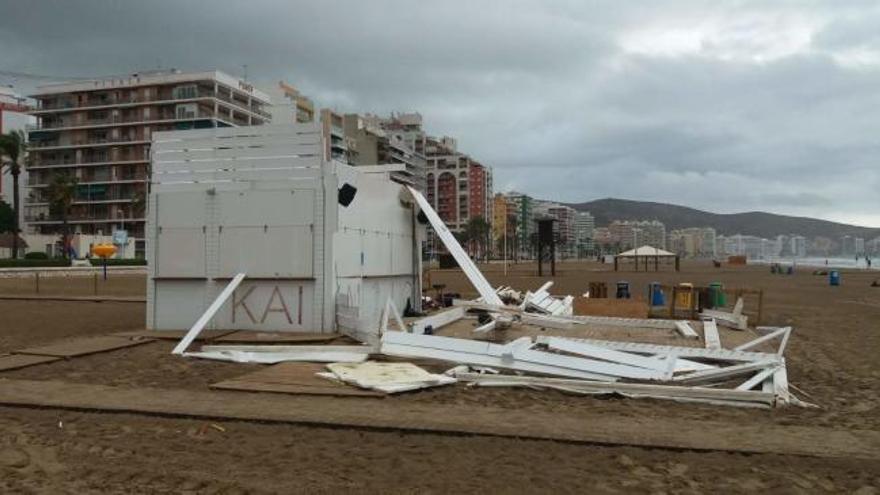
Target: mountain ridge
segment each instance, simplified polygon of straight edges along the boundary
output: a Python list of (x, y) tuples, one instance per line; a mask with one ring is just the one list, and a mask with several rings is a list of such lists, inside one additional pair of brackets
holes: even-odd
[(789, 216), (760, 211), (753, 211), (737, 213), (715, 213), (675, 204), (612, 198), (604, 198), (585, 202), (565, 204), (579, 211), (588, 211), (594, 216), (596, 226), (605, 226), (615, 220), (657, 220), (665, 224), (667, 230), (694, 227), (714, 227), (719, 235), (742, 234), (770, 238), (780, 235), (798, 234), (810, 238), (821, 236), (837, 239), (845, 235), (863, 238), (869, 240), (880, 236), (880, 228), (864, 227), (808, 217)]

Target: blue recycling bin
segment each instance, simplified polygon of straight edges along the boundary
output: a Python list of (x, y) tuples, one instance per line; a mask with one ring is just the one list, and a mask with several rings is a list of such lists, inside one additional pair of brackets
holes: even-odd
[(841, 281), (840, 273), (836, 270), (833, 270), (829, 272), (829, 282), (830, 286), (839, 286)]
[(651, 282), (649, 288), (650, 286), (650, 302), (651, 306), (665, 306), (665, 298), (659, 282)]

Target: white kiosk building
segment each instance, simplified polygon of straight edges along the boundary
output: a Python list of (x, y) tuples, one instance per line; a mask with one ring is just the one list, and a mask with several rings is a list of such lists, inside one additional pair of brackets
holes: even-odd
[[(400, 308), (421, 306), (421, 262), (419, 246), (426, 233), (408, 190), (388, 177), (394, 166), (354, 167), (324, 159), (321, 128), (315, 124), (288, 124), (153, 133), (152, 172), (147, 228), (148, 252), (147, 327), (154, 330), (187, 329), (199, 320), (216, 299), (220, 305), (206, 328), (271, 331), (342, 332), (366, 341), (378, 333), (381, 315), (389, 298)], [(230, 297), (217, 299), (225, 288)]]

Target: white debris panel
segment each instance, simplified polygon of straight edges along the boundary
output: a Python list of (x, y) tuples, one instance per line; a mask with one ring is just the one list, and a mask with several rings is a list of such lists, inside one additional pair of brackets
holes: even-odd
[(369, 361), (361, 363), (336, 363), (327, 365), (328, 373), (320, 376), (332, 378), (357, 387), (391, 394), (456, 383), (457, 379), (448, 375), (433, 374), (411, 363), (391, 363)]
[[(645, 397), (747, 407), (768, 407), (801, 402), (791, 396), (788, 387), (784, 360), (781, 354), (717, 348), (682, 347), (558, 337), (523, 337), (505, 344), (400, 332), (386, 332), (382, 338), (380, 352), (385, 355), (412, 358), (433, 359), (467, 365), (452, 373), (460, 380), (480, 386), (509, 386), (553, 389), (582, 394), (615, 394), (631, 397)], [(470, 372), (474, 367), (487, 367), (515, 372), (519, 375), (482, 375)], [(779, 336), (785, 343), (790, 329), (774, 330), (755, 340), (759, 345)], [(740, 347), (752, 348), (748, 343)]]

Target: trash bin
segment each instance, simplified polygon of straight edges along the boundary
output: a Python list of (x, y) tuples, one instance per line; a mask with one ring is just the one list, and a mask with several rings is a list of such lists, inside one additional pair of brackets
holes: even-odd
[(829, 272), (829, 284), (832, 286), (839, 286), (841, 281), (840, 273), (836, 270), (833, 270)]
[(616, 299), (629, 299), (630, 297), (629, 286), (629, 282), (625, 281), (619, 281), (616, 285)]
[(665, 306), (665, 298), (659, 282), (653, 282), (649, 285), (650, 289), (650, 302), (651, 306)]
[(718, 282), (714, 282), (709, 284), (710, 294), (710, 303), (712, 308), (725, 307), (726, 305), (726, 296), (723, 289), (723, 284)]
[(607, 286), (604, 282), (589, 282), (589, 288), (590, 298), (600, 299), (608, 297), (608, 293)]
[(676, 306), (683, 309), (686, 308), (690, 308), (693, 295), (693, 284), (689, 283), (679, 283), (676, 295)]

